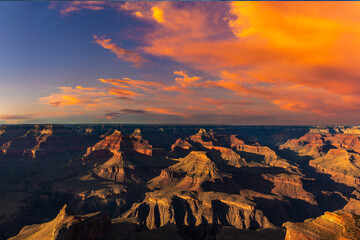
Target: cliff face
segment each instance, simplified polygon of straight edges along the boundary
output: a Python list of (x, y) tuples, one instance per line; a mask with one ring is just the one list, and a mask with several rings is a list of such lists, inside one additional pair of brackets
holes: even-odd
[(189, 193), (171, 195), (167, 196), (160, 192), (155, 192), (148, 195), (142, 203), (134, 204), (132, 208), (123, 215), (124, 218), (134, 217), (140, 219), (142, 223), (150, 229), (154, 229), (165, 225), (171, 223), (181, 226), (190, 226), (194, 227), (204, 224), (218, 224), (226, 226), (231, 226), (242, 229), (254, 229), (267, 227), (271, 227), (272, 225), (260, 210), (256, 209), (255, 204), (242, 197), (235, 195), (231, 195), (212, 192), (200, 193)]
[(350, 186), (356, 186), (360, 184), (360, 154), (353, 152), (349, 152), (344, 149), (330, 149), (325, 156), (310, 161), (309, 165), (314, 167), (317, 171), (322, 172), (326, 174), (330, 174), (335, 181), (346, 184)]
[(152, 156), (152, 147), (147, 140), (142, 138), (140, 130), (136, 129), (134, 133), (128, 136), (121, 133), (121, 131), (116, 130), (111, 134), (107, 136), (102, 140), (97, 143), (93, 146), (88, 148), (87, 153), (83, 156), (89, 156), (97, 151), (107, 150), (116, 155), (121, 152), (125, 152), (127, 154), (137, 154), (137, 153), (149, 156)]
[(116, 130), (113, 133), (106, 136), (100, 141), (93, 146), (88, 148), (86, 153), (83, 158), (84, 165), (89, 166), (94, 174), (101, 178), (117, 182), (141, 182), (146, 178), (148, 174), (141, 166), (147, 164), (145, 163), (152, 160), (149, 158), (153, 156), (152, 146), (142, 137), (139, 129), (136, 129), (134, 133), (128, 136), (121, 133), (120, 131)]
[(163, 169), (160, 175), (150, 180), (148, 186), (152, 189), (170, 187), (174, 189), (179, 189), (200, 191), (201, 187), (204, 182), (221, 182), (224, 177), (228, 177), (231, 175), (223, 173), (219, 170), (217, 166), (208, 156), (206, 152), (202, 151), (193, 151), (184, 158), (180, 159), (179, 158), (179, 162), (165, 169)]
[(318, 172), (331, 175), (331, 178), (337, 182), (345, 184), (349, 186), (356, 187), (360, 184), (360, 154), (358, 153), (359, 149), (360, 140), (357, 129), (335, 129), (332, 134), (328, 131), (322, 131), (320, 132), (313, 130), (298, 139), (293, 139), (288, 141), (279, 148), (284, 149), (288, 149), (296, 152), (302, 156), (309, 156), (314, 158), (310, 160), (309, 165), (315, 168)]
[(231, 136), (215, 134), (213, 131), (208, 132), (204, 129), (200, 129), (199, 132), (184, 139), (179, 139), (173, 144), (171, 148), (174, 153), (182, 151), (183, 152), (188, 153), (193, 150), (204, 151), (210, 151), (213, 157), (218, 159), (216, 161), (222, 161), (231, 166), (237, 167), (248, 166), (250, 161), (252, 161), (268, 165), (280, 167), (291, 167), (289, 163), (277, 156), (275, 152), (268, 147), (256, 143), (253, 145), (246, 144), (243, 140), (239, 139), (236, 135), (229, 135)]
[(73, 130), (59, 125), (35, 125), (35, 126), (22, 135), (14, 137), (3, 143), (0, 149), (4, 156), (4, 157), (17, 158), (35, 158), (48, 157), (54, 154), (69, 154), (75, 152), (81, 152), (86, 149), (87, 145), (93, 140), (85, 137), (85, 136), (76, 134)]
[(56, 218), (50, 222), (43, 224), (34, 225), (28, 226), (23, 228), (17, 236), (10, 238), (12, 240), (28, 240), (32, 239), (55, 240), (93, 240), (100, 239), (107, 235), (110, 231), (111, 227), (111, 222), (109, 218), (104, 214), (100, 212), (86, 215), (73, 215), (66, 205), (60, 210), (60, 211)]
[(285, 240), (324, 240), (328, 239), (341, 240), (353, 240), (360, 239), (360, 216), (355, 215), (340, 211), (334, 212), (325, 212), (325, 214), (315, 219), (309, 219), (302, 223), (294, 223), (288, 222), (283, 225), (286, 227), (286, 235)]

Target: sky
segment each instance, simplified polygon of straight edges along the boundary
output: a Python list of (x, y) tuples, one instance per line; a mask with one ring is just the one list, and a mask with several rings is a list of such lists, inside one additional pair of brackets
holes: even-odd
[(45, 2), (8, 2), (0, 2), (0, 124), (35, 123), (127, 123), (150, 124), (225, 124), (248, 125), (358, 125), (360, 116), (360, 2), (165, 2), (89, 2), (85, 1)]

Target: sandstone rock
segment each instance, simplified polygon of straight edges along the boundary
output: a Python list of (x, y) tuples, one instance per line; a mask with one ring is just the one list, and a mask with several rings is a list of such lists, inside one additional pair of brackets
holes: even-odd
[(121, 133), (121, 131), (116, 130), (111, 134), (105, 137), (93, 146), (88, 148), (87, 152), (83, 158), (84, 164), (93, 167), (92, 172), (101, 178), (117, 182), (142, 182), (144, 177), (148, 175), (140, 166), (145, 164), (150, 160), (145, 158), (152, 157), (153, 151), (152, 147), (148, 142), (142, 138), (140, 129), (136, 129), (134, 133), (128, 136)]
[(55, 219), (47, 223), (28, 226), (24, 227), (17, 236), (10, 238), (12, 240), (28, 240), (32, 239), (53, 240), (92, 240), (101, 239), (109, 233), (111, 229), (111, 222), (109, 218), (104, 214), (100, 212), (86, 215), (73, 215), (67, 206), (65, 205), (60, 211)]
[(185, 189), (200, 190), (201, 184), (207, 181), (213, 182), (220, 181), (225, 177), (229, 177), (229, 174), (225, 174), (221, 172), (216, 165), (208, 156), (206, 152), (202, 151), (192, 151), (192, 152), (185, 157), (186, 158), (179, 159), (179, 162), (162, 171), (161, 175), (149, 181), (149, 187), (153, 189), (154, 188), (162, 188), (170, 185), (173, 187), (180, 189)]
[(360, 217), (352, 214), (340, 211), (334, 212), (325, 212), (325, 214), (315, 219), (309, 219), (302, 223), (296, 223), (288, 222), (283, 225), (286, 227), (286, 235), (285, 240), (326, 240), (330, 239), (341, 240), (355, 240), (360, 239)]
[(138, 218), (146, 226), (150, 229), (158, 228), (167, 224), (171, 223), (182, 226), (198, 226), (204, 224), (218, 224), (226, 226), (233, 226), (242, 229), (253, 229), (267, 227), (271, 227), (272, 225), (260, 210), (257, 210), (255, 204), (245, 198), (238, 195), (231, 195), (213, 192), (193, 193), (189, 192), (183, 193), (178, 193), (174, 195), (164, 195), (158, 191), (148, 194), (143, 203), (134, 204), (132, 208), (122, 216), (125, 218)]
[(359, 199), (351, 198), (350, 199), (348, 203), (347, 203), (343, 209), (345, 211), (350, 213), (355, 214), (360, 216), (360, 201)]
[(360, 154), (353, 152), (349, 152), (344, 149), (330, 149), (325, 156), (310, 161), (309, 165), (314, 167), (318, 171), (326, 174), (330, 174), (335, 181), (339, 182), (344, 183), (350, 186), (356, 186), (360, 184)]

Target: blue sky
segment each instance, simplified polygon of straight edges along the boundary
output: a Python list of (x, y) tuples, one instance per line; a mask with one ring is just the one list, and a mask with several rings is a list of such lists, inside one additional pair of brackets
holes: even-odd
[(360, 37), (359, 3), (271, 2), (65, 2), (16, 2), (0, 2), (0, 118), (0, 123), (43, 123), (47, 122), (64, 123), (98, 122), (145, 123), (185, 123), (254, 124), (266, 125), (283, 124), (356, 124), (360, 108), (357, 103), (360, 98), (360, 72), (356, 63), (359, 59), (360, 49), (357, 44)]

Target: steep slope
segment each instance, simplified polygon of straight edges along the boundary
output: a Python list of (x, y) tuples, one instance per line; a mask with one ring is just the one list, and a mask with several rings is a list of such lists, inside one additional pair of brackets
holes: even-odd
[(148, 178), (149, 174), (143, 166), (149, 166), (157, 163), (156, 156), (153, 156), (152, 146), (142, 137), (139, 129), (136, 129), (134, 133), (128, 136), (121, 133), (120, 131), (116, 130), (113, 133), (106, 136), (100, 141), (93, 146), (88, 148), (87, 153), (83, 156), (83, 164), (90, 168), (93, 173), (99, 177), (105, 179), (117, 182), (141, 182)]
[(60, 210), (60, 211), (56, 218), (48, 223), (42, 224), (33, 225), (24, 227), (17, 236), (10, 238), (10, 240), (33, 240), (37, 239), (48, 240), (69, 240), (73, 239), (80, 240), (92, 240), (101, 239), (110, 232), (111, 226), (111, 222), (109, 218), (104, 214), (100, 212), (86, 215), (73, 215), (66, 205)]
[(181, 192), (174, 194), (164, 194), (164, 192), (158, 191), (148, 194), (142, 203), (134, 204), (130, 210), (123, 215), (124, 218), (139, 218), (143, 224), (150, 229), (154, 229), (170, 223), (182, 226), (186, 226), (195, 227), (200, 225), (217, 224), (227, 226), (231, 226), (242, 229), (253, 229), (271, 227), (273, 226), (260, 210), (256, 209), (256, 205), (247, 199), (237, 195), (212, 192)]
[(160, 175), (149, 181), (148, 187), (152, 189), (158, 188), (158, 189), (171, 186), (172, 188), (188, 190), (200, 190), (201, 186), (204, 182), (221, 182), (224, 177), (228, 177), (231, 175), (220, 172), (220, 171), (216, 165), (208, 156), (206, 152), (202, 151), (193, 151), (184, 158), (180, 159), (179, 158), (179, 162), (167, 168), (162, 170)]
[(280, 149), (288, 149), (298, 153), (301, 156), (310, 156), (313, 158), (318, 158), (324, 156), (331, 147), (330, 143), (326, 143), (326, 137), (327, 137), (331, 135), (329, 133), (323, 134), (317, 133), (313, 133), (311, 130), (310, 132), (306, 134), (298, 139), (291, 139), (287, 141), (287, 142), (280, 146)]
[(87, 146), (92, 142), (92, 138), (77, 134), (73, 130), (60, 125), (35, 125), (33, 128), (29, 129), (26, 133), (21, 136), (12, 138), (1, 146), (0, 149), (4, 156), (9, 158), (32, 158), (47, 157), (53, 154), (71, 154), (75, 152), (80, 152), (86, 149)]
[(266, 146), (261, 146), (260, 144), (250, 145), (246, 144), (243, 140), (239, 139), (234, 135), (230, 135), (230, 140), (231, 148), (235, 149), (241, 153), (242, 152), (253, 154), (254, 155), (247, 156), (247, 158), (252, 159), (257, 159), (254, 161), (258, 161), (261, 163), (277, 167), (282, 167), (286, 168), (292, 166), (287, 161), (278, 157), (276, 153), (268, 147)]
[(310, 156), (314, 159), (310, 159), (309, 165), (315, 168), (320, 173), (329, 174), (334, 181), (345, 184), (352, 187), (357, 187), (360, 183), (359, 176), (360, 178), (360, 155), (358, 152), (359, 145), (360, 143), (356, 128), (329, 128), (328, 131), (316, 131), (319, 129), (313, 129), (302, 137), (298, 139), (293, 139), (288, 141), (279, 148), (284, 149), (288, 149), (296, 152), (301, 156)]
[(326, 155), (322, 157), (312, 160), (310, 160), (309, 165), (314, 167), (318, 171), (323, 173), (330, 174), (335, 181), (347, 184), (349, 186), (356, 186), (360, 184), (360, 154), (353, 152), (349, 152), (344, 149), (330, 149)]
[(222, 193), (221, 191), (231, 191), (237, 188), (235, 182), (231, 180), (231, 175), (220, 171), (215, 163), (211, 159), (205, 151), (193, 151), (184, 158), (180, 159), (178, 163), (163, 170), (159, 176), (149, 181), (148, 187), (151, 189), (160, 189), (146, 194), (144, 201), (133, 205), (132, 208), (123, 215), (124, 218), (131, 218), (135, 217), (141, 219), (142, 223), (150, 229), (154, 229), (169, 224), (175, 224), (179, 226), (186, 226), (193, 227), (211, 225), (218, 225), (231, 226), (242, 229), (253, 229), (267, 227), (271, 227), (271, 224), (261, 211), (257, 209), (255, 204), (245, 197), (235, 194)]
[(294, 223), (288, 222), (283, 225), (286, 227), (286, 235), (285, 240), (327, 240), (331, 239), (338, 240), (355, 240), (360, 239), (360, 216), (355, 215), (340, 211), (334, 212), (325, 212), (325, 214), (315, 219), (309, 219), (302, 223)]
[(236, 135), (220, 135), (212, 131), (207, 132), (205, 129), (200, 129), (199, 132), (184, 139), (178, 139), (171, 147), (173, 153), (179, 153), (188, 154), (191, 150), (206, 151), (211, 152), (214, 159), (218, 162), (222, 162), (225, 164), (236, 167), (248, 166), (250, 161), (264, 164), (281, 167), (291, 167), (289, 163), (277, 156), (275, 152), (268, 147), (261, 145), (257, 143), (253, 145), (246, 144), (243, 140), (237, 138)]

